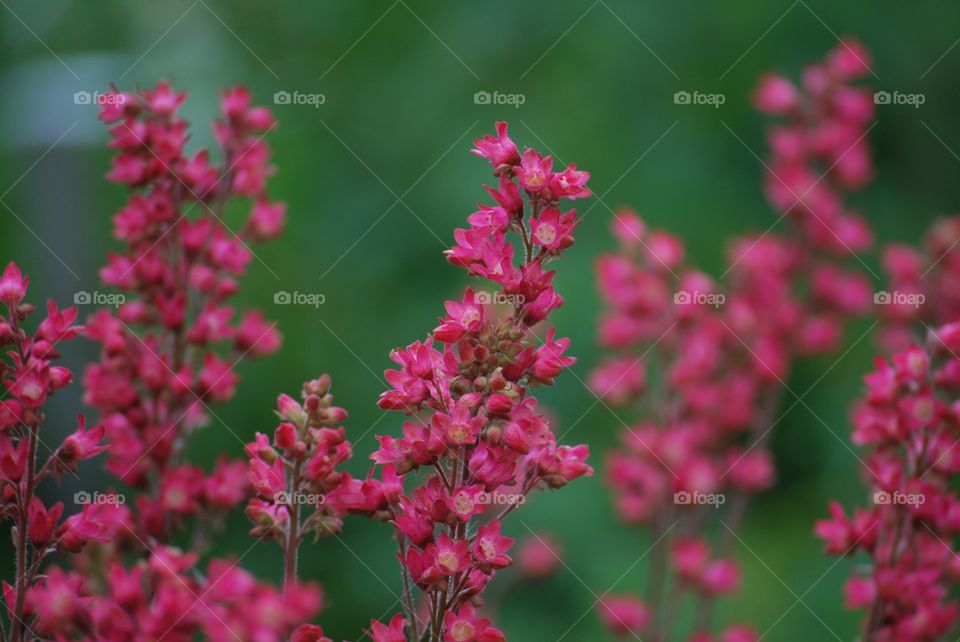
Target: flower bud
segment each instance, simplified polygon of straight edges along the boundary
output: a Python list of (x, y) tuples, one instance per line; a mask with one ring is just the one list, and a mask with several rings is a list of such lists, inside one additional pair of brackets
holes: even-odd
[(298, 402), (286, 394), (282, 394), (278, 396), (277, 405), (279, 415), (284, 419), (293, 423), (299, 426), (304, 424), (307, 418), (305, 412)]
[(284, 422), (279, 425), (275, 432), (274, 438), (277, 445), (285, 450), (289, 450), (293, 448), (297, 440), (297, 429), (292, 423)]
[(486, 409), (490, 414), (500, 416), (507, 415), (513, 407), (513, 401), (508, 395), (499, 393), (490, 396), (487, 400), (486, 405)]

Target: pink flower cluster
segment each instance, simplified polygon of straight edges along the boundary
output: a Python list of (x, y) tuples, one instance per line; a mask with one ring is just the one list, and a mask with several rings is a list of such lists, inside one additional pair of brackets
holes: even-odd
[[(807, 70), (804, 94), (783, 77), (767, 76), (756, 94), (760, 109), (788, 117), (788, 124), (772, 128), (769, 139), (774, 158), (766, 183), (770, 203), (790, 216), (791, 232), (734, 238), (728, 249), (728, 267), (720, 282), (686, 264), (683, 242), (664, 231), (650, 230), (635, 213), (625, 210), (614, 215), (613, 232), (620, 244), (619, 252), (601, 257), (597, 265), (598, 289), (608, 306), (599, 323), (600, 345), (615, 352), (591, 374), (590, 383), (595, 393), (612, 405), (643, 404), (644, 420), (622, 431), (622, 445), (608, 456), (607, 476), (620, 516), (627, 521), (651, 526), (655, 538), (663, 537), (672, 554), (655, 556), (648, 600), (622, 595), (618, 606), (632, 605), (636, 627), (629, 632), (649, 634), (656, 640), (670, 639), (672, 623), (663, 585), (673, 584), (672, 603), (691, 593), (698, 605), (693, 635), (707, 636), (712, 601), (737, 589), (739, 572), (730, 555), (733, 536), (722, 531), (712, 546), (704, 535), (704, 518), (721, 505), (726, 527), (735, 531), (744, 515), (749, 496), (771, 486), (775, 471), (766, 447), (781, 399), (780, 392), (797, 356), (835, 351), (840, 347), (845, 320), (869, 310), (873, 288), (860, 271), (847, 267), (847, 253), (867, 248), (873, 239), (865, 222), (843, 206), (843, 193), (863, 185), (871, 176), (866, 124), (872, 113), (871, 96), (847, 83), (865, 72), (865, 52), (853, 42), (843, 43), (824, 62)], [(733, 628), (733, 639), (750, 639), (744, 628)], [(647, 368), (661, 376), (656, 384), (648, 383)], [(609, 622), (609, 603), (600, 606), (600, 617)]]
[(882, 258), (883, 266), (889, 278), (886, 290), (877, 293), (877, 311), (883, 323), (880, 344), (887, 350), (902, 350), (919, 341), (931, 328), (960, 319), (960, 252), (960, 216), (939, 218), (927, 232), (919, 248), (912, 245), (896, 243), (885, 246)]
[[(375, 642), (405, 641), (404, 628), (412, 640), (428, 639), (449, 642), (496, 642), (504, 637), (474, 606), (493, 574), (511, 564), (510, 550), (514, 540), (502, 534), (502, 518), (525, 502), (535, 488), (559, 488), (580, 476), (592, 474), (586, 446), (560, 446), (530, 390), (550, 383), (575, 360), (565, 355), (570, 340), (556, 338), (552, 327), (539, 339), (533, 328), (564, 302), (552, 285), (554, 273), (545, 267), (574, 242), (575, 211), (560, 212), (560, 200), (588, 196), (587, 174), (571, 166), (560, 172), (553, 171), (552, 160), (529, 148), (522, 153), (508, 136), (506, 123), (498, 123), (496, 135), (477, 140), (473, 152), (490, 162), (499, 181), (496, 189), (487, 187), (496, 205), (484, 205), (467, 219), (472, 227), (455, 231), (456, 245), (446, 252), (449, 261), (486, 280), (490, 291), (467, 289), (459, 300), (446, 302), (446, 312), (431, 337), (394, 351), (391, 357), (399, 368), (384, 373), (392, 388), (381, 395), (379, 406), (409, 415), (401, 436), (381, 435), (373, 460), (381, 465), (388, 510), (378, 516), (394, 525), (404, 574), (404, 614), (394, 618), (388, 627), (374, 622), (370, 634)], [(423, 607), (418, 606), (412, 584), (422, 591)], [(401, 482), (414, 482), (414, 490), (404, 492)]]
[(873, 97), (870, 89), (851, 84), (870, 72), (868, 51), (855, 40), (848, 38), (837, 44), (822, 63), (809, 66), (803, 73), (802, 89), (783, 76), (770, 74), (763, 77), (754, 95), (755, 106), (762, 111), (783, 117), (785, 122), (769, 129), (768, 142), (772, 154), (765, 184), (766, 194), (773, 207), (797, 220), (801, 232), (814, 243), (838, 254), (866, 250), (871, 243), (872, 233), (863, 218), (847, 209), (844, 203), (844, 193), (862, 188), (871, 179), (872, 165), (866, 133), (874, 115)]
[(16, 574), (12, 585), (3, 580), (2, 588), (10, 625), (8, 631), (0, 627), (0, 638), (17, 642), (33, 638), (30, 621), (38, 609), (47, 608), (45, 591), (51, 579), (42, 579), (41, 567), (51, 554), (76, 552), (90, 541), (107, 541), (111, 536), (110, 517), (97, 507), (88, 504), (83, 511), (64, 519), (64, 503), (48, 505), (37, 495), (38, 485), (45, 478), (77, 473), (77, 464), (104, 451), (102, 428), (87, 429), (83, 417), (79, 416), (79, 427), (54, 449), (39, 435), (45, 419), (44, 407), (52, 394), (71, 383), (73, 375), (67, 368), (55, 364), (60, 357), (60, 344), (76, 337), (83, 327), (76, 325), (77, 308), (60, 310), (52, 300), (48, 303), (46, 316), (31, 334), (23, 325), (36, 308), (25, 301), (29, 280), (15, 263), (9, 263), (0, 277), (0, 346), (7, 355), (0, 362), (0, 381), (5, 392), (0, 401), (0, 516), (11, 522)]
[(830, 503), (831, 518), (817, 522), (814, 532), (826, 542), (826, 552), (832, 555), (865, 555), (869, 563), (857, 567), (844, 589), (847, 608), (864, 610), (863, 639), (871, 642), (938, 641), (956, 624), (958, 612), (955, 592), (960, 576), (960, 564), (954, 541), (960, 530), (960, 502), (955, 489), (960, 467), (960, 452), (955, 448), (960, 430), (960, 400), (956, 397), (960, 382), (960, 324), (952, 322), (930, 333), (925, 347), (913, 346), (895, 354), (891, 361), (878, 358), (875, 370), (866, 377), (866, 393), (854, 411), (852, 441), (866, 450), (865, 476), (869, 483), (872, 503), (848, 516), (838, 502)]
[[(594, 392), (611, 404), (624, 405), (647, 399), (646, 364), (663, 376), (643, 421), (622, 431), (622, 446), (608, 454), (606, 477), (613, 490), (618, 513), (627, 522), (651, 526), (655, 539), (667, 534), (678, 519), (687, 535), (681, 538), (666, 537), (672, 551), (669, 562), (661, 551), (647, 601), (628, 595), (611, 597), (598, 606), (601, 619), (616, 633), (669, 640), (670, 619), (660, 612), (667, 575), (674, 577), (673, 601), (692, 595), (705, 602), (737, 590), (740, 571), (723, 544), (712, 547), (693, 525), (726, 502), (726, 493), (752, 494), (773, 484), (773, 463), (763, 444), (757, 444), (758, 430), (767, 428), (780, 368), (787, 350), (775, 324), (776, 296), (790, 296), (783, 269), (779, 274), (758, 262), (741, 262), (740, 273), (756, 266), (755, 277), (771, 278), (771, 287), (763, 291), (746, 287), (725, 292), (708, 275), (684, 266), (682, 242), (665, 232), (649, 230), (633, 212), (621, 211), (616, 216), (613, 229), (621, 242), (621, 253), (601, 257), (597, 268), (601, 295), (611, 307), (600, 322), (600, 342), (618, 353), (593, 372), (589, 380)], [(734, 280), (733, 288), (749, 280)], [(623, 610), (633, 615), (623, 619)]]
[[(136, 498), (138, 521), (144, 534), (165, 541), (184, 521), (203, 512), (207, 517), (240, 504), (247, 499), (246, 462), (222, 459), (210, 474), (182, 460), (182, 451), (193, 432), (210, 422), (210, 405), (229, 401), (237, 386), (236, 362), (246, 357), (268, 355), (280, 346), (280, 334), (257, 310), (244, 311), (238, 320), (229, 302), (253, 254), (248, 243), (275, 237), (282, 231), (285, 205), (267, 200), (265, 180), (274, 171), (268, 164), (269, 150), (262, 138), (275, 124), (268, 110), (251, 106), (248, 90), (237, 87), (222, 94), (222, 115), (213, 128), (223, 156), (216, 165), (207, 150), (187, 155), (188, 124), (176, 114), (185, 97), (163, 83), (137, 94), (114, 92), (103, 108), (100, 118), (112, 124), (110, 146), (118, 151), (108, 178), (128, 186), (132, 193), (125, 207), (114, 218), (114, 236), (125, 244), (124, 252), (111, 255), (101, 274), (104, 284), (121, 290), (127, 299), (115, 310), (101, 309), (91, 317), (86, 334), (102, 345), (101, 361), (87, 368), (85, 402), (99, 410), (98, 426), (105, 430), (110, 443), (107, 468), (125, 483), (149, 492)], [(225, 207), (240, 197), (253, 203), (247, 223), (237, 234), (221, 219)]]
[(47, 573), (30, 595), (26, 617), (36, 617), (35, 633), (46, 639), (102, 640), (106, 642), (132, 642), (151, 639), (184, 642), (200, 639), (222, 642), (241, 640), (287, 641), (293, 628), (319, 610), (322, 596), (317, 588), (304, 585), (286, 595), (261, 582), (229, 560), (213, 560), (204, 574), (196, 566), (197, 554), (160, 546), (147, 558), (128, 568), (118, 562), (89, 564), (76, 571), (65, 572), (56, 568)]
[[(206, 150), (186, 157), (187, 124), (176, 113), (185, 96), (162, 84), (134, 95), (116, 92), (105, 102), (101, 118), (112, 123), (111, 146), (119, 151), (108, 178), (126, 184), (134, 193), (114, 220), (115, 236), (126, 244), (124, 253), (111, 256), (101, 275), (104, 284), (121, 289), (126, 300), (117, 309), (96, 311), (83, 332), (102, 345), (101, 360), (87, 369), (85, 401), (100, 412), (96, 429), (82, 428), (62, 445), (39, 474), (75, 470), (75, 462), (98, 453), (103, 435), (109, 442), (107, 468), (122, 481), (141, 491), (129, 508), (123, 495), (107, 494), (113, 501), (91, 501), (57, 528), (63, 505), (47, 509), (33, 497), (28, 532), (37, 552), (25, 555), (25, 577), (32, 583), (43, 557), (55, 547), (78, 553), (70, 560), (74, 570), (48, 569), (23, 601), (21, 585), (4, 590), (12, 612), (12, 640), (47, 638), (130, 642), (146, 639), (226, 641), (244, 639), (272, 642), (288, 639), (295, 626), (318, 613), (323, 599), (317, 586), (289, 584), (285, 594), (257, 580), (230, 560), (211, 560), (203, 572), (196, 563), (231, 508), (247, 500), (250, 490), (246, 461), (221, 459), (210, 473), (184, 460), (183, 451), (192, 433), (208, 421), (209, 405), (231, 399), (238, 379), (233, 366), (246, 355), (267, 355), (278, 348), (280, 336), (259, 312), (246, 312), (237, 323), (228, 304), (252, 255), (247, 243), (279, 235), (284, 217), (283, 205), (268, 202), (264, 182), (272, 171), (262, 135), (274, 125), (268, 111), (251, 107), (249, 94), (241, 88), (225, 92), (215, 134), (224, 154), (220, 165), (211, 165)], [(50, 318), (43, 326), (42, 342), (29, 342), (15, 323), (8, 334), (34, 373), (11, 385), (41, 403), (55, 380), (58, 388), (69, 380), (68, 373), (39, 360), (56, 357), (55, 342), (75, 335), (75, 310), (59, 312), (52, 305)], [(238, 235), (219, 218), (226, 204), (237, 197), (252, 198), (252, 214)], [(35, 445), (14, 447), (1, 459), (15, 466), (23, 451), (29, 469), (24, 479), (34, 479)], [(29, 310), (19, 306), (18, 271), (10, 268), (0, 287), (20, 314)], [(35, 434), (40, 414), (5, 403), (4, 409)], [(167, 544), (192, 523), (191, 549), (185, 553)], [(33, 480), (24, 489), (32, 494)]]

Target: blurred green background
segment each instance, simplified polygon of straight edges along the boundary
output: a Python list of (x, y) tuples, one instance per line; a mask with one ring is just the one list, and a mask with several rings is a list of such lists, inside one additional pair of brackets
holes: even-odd
[[(444, 299), (457, 296), (468, 279), (440, 255), (483, 193), (489, 167), (467, 151), (499, 119), (509, 120), (513, 139), (592, 171), (591, 187), (603, 197), (580, 205), (591, 209), (556, 279), (567, 305), (554, 316), (560, 333), (571, 337), (578, 364), (541, 398), (553, 409), (568, 440), (590, 444), (598, 467), (622, 424), (581, 383), (598, 359), (592, 325), (599, 311), (591, 269), (597, 254), (613, 246), (607, 229), (611, 208), (630, 203), (654, 225), (666, 227), (685, 238), (694, 263), (719, 274), (728, 235), (766, 229), (776, 218), (760, 194), (765, 119), (753, 111), (747, 97), (760, 73), (774, 68), (794, 75), (835, 45), (839, 34), (856, 34), (873, 53), (876, 89), (925, 94), (923, 107), (881, 106), (871, 136), (876, 154), (876, 181), (855, 200), (883, 240), (914, 241), (936, 215), (954, 210), (960, 139), (955, 79), (960, 71), (960, 5), (808, 0), (757, 3), (602, 0), (579, 2), (275, 1), (222, 0), (122, 1), (0, 0), (0, 201), (0, 258), (17, 261), (32, 277), (32, 300), (50, 297), (69, 304), (75, 291), (98, 289), (96, 272), (112, 248), (110, 218), (125, 200), (124, 190), (102, 180), (110, 159), (94, 106), (74, 104), (74, 92), (152, 85), (164, 77), (191, 94), (183, 113), (194, 123), (194, 144), (207, 145), (221, 87), (246, 83), (260, 103), (271, 104), (276, 91), (324, 95), (323, 105), (276, 105), (280, 126), (270, 138), (278, 171), (270, 192), (289, 204), (288, 234), (258, 251), (239, 299), (279, 320), (286, 341), (279, 356), (241, 365), (241, 393), (194, 443), (195, 460), (208, 464), (217, 452), (241, 453), (241, 440), (273, 428), (272, 403), (279, 391), (295, 392), (303, 379), (332, 372), (337, 401), (352, 413), (346, 425), (356, 446), (351, 471), (362, 475), (377, 432), (397, 433), (402, 419), (375, 407), (389, 350), (422, 337), (433, 326)], [(756, 501), (743, 533), (744, 591), (718, 609), (722, 621), (751, 620), (773, 640), (853, 639), (858, 617), (841, 609), (840, 589), (851, 562), (824, 557), (810, 530), (832, 496), (850, 504), (864, 498), (847, 441), (847, 409), (874, 350), (865, 338), (804, 399), (828, 427), (799, 403), (778, 426), (775, 444), (780, 484)], [(618, 525), (599, 476), (538, 497), (510, 522), (511, 535), (549, 532), (563, 543), (565, 565), (553, 578), (506, 593), (498, 619), (511, 640), (606, 640), (590, 607), (600, 595), (643, 588), (647, 535)], [(306, 547), (302, 570), (325, 585), (330, 606), (320, 621), (334, 639), (356, 639), (370, 618), (393, 614), (400, 584), (387, 527), (351, 518), (342, 537)], [(267, 543), (252, 547), (240, 515), (218, 541), (218, 554), (242, 557), (243, 565), (268, 578), (279, 579), (279, 549)], [(81, 387), (76, 385), (58, 396), (47, 431), (72, 431)], [(831, 357), (802, 363), (788, 382), (801, 395), (835, 362)], [(273, 305), (276, 290), (323, 293), (327, 302), (319, 308)], [(679, 90), (725, 94), (720, 108), (673, 104)], [(474, 104), (477, 91), (524, 95), (522, 106)], [(93, 345), (75, 341), (65, 358), (76, 371), (96, 355)], [(108, 484), (95, 464), (85, 467), (84, 485)], [(46, 489), (71, 497), (77, 480), (66, 479), (62, 490)], [(851, 341), (867, 330), (865, 322), (849, 331)]]

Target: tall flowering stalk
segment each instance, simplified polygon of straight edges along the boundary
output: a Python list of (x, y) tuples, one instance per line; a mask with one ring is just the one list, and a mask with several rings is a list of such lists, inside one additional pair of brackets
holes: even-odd
[(333, 428), (348, 415), (344, 409), (332, 405), (331, 380), (328, 374), (302, 385), (303, 404), (286, 395), (279, 395), (276, 414), (282, 420), (276, 428), (272, 440), (262, 432), (245, 448), (249, 458), (249, 475), (258, 496), (249, 500), (246, 513), (254, 525), (250, 535), (276, 539), (284, 550), (284, 586), (296, 582), (299, 547), (305, 536), (313, 532), (316, 537), (340, 533), (342, 526), (342, 497), (334, 497), (331, 491), (352, 486), (350, 475), (337, 470), (337, 466), (352, 457), (351, 443), (345, 439), (344, 428)]
[(373, 460), (382, 467), (380, 483), (361, 482), (347, 502), (361, 502), (360, 509), (389, 522), (394, 528), (404, 581), (403, 613), (386, 625), (374, 621), (368, 634), (377, 642), (412, 640), (456, 642), (494, 642), (505, 638), (477, 609), (484, 588), (497, 571), (512, 564), (508, 552), (514, 540), (503, 535), (502, 520), (538, 488), (558, 488), (593, 471), (586, 462), (588, 447), (559, 445), (531, 390), (551, 383), (575, 360), (565, 355), (570, 340), (556, 338), (552, 326), (540, 338), (533, 329), (564, 301), (551, 285), (555, 273), (545, 267), (574, 242), (575, 211), (560, 212), (560, 201), (590, 196), (585, 184), (589, 175), (572, 167), (554, 172), (551, 159), (529, 148), (522, 153), (508, 136), (506, 123), (498, 123), (496, 135), (477, 140), (473, 153), (489, 161), (498, 180), (497, 189), (486, 187), (495, 201), (469, 216), (470, 228), (455, 231), (456, 245), (446, 252), (448, 260), (487, 282), (489, 290), (467, 288), (459, 300), (445, 302), (446, 313), (428, 338), (392, 352), (391, 358), (399, 367), (384, 373), (392, 388), (380, 396), (379, 407), (407, 414), (402, 436), (381, 435)]
[(960, 576), (956, 540), (960, 527), (960, 502), (954, 489), (960, 469), (960, 452), (955, 448), (960, 430), (960, 402), (956, 393), (960, 385), (960, 323), (951, 323), (930, 332), (924, 346), (915, 345), (895, 354), (891, 361), (878, 358), (875, 370), (866, 377), (866, 393), (854, 409), (852, 441), (865, 450), (864, 479), (869, 483), (871, 503), (848, 516), (838, 502), (830, 503), (831, 518), (817, 522), (814, 532), (825, 541), (827, 554), (863, 557), (866, 563), (857, 566), (844, 589), (846, 607), (864, 611), (862, 629), (864, 642), (930, 642), (955, 639), (959, 607), (954, 595)]
[[(182, 457), (191, 434), (208, 422), (212, 404), (227, 402), (234, 394), (237, 381), (234, 365), (245, 356), (270, 354), (279, 346), (280, 336), (258, 311), (246, 311), (236, 323), (229, 302), (252, 255), (247, 243), (271, 238), (282, 232), (284, 205), (268, 201), (264, 182), (272, 172), (263, 135), (275, 125), (267, 109), (251, 107), (249, 94), (242, 87), (225, 92), (222, 99), (223, 117), (213, 127), (223, 157), (215, 165), (205, 150), (187, 156), (188, 127), (176, 113), (185, 97), (164, 84), (135, 94), (113, 92), (104, 98), (101, 119), (113, 123), (110, 146), (119, 152), (107, 177), (130, 187), (130, 200), (114, 219), (114, 235), (126, 245), (101, 272), (103, 283), (122, 290), (120, 307), (93, 313), (84, 333), (102, 345), (101, 359), (85, 372), (85, 401), (100, 411), (96, 429), (79, 432), (57, 451), (65, 462), (97, 452), (96, 442), (104, 433), (109, 442), (107, 468), (123, 482), (140, 491), (132, 507), (124, 506), (124, 494), (90, 494), (82, 512), (68, 519), (58, 546), (81, 552), (70, 560), (72, 570), (50, 568), (22, 600), (22, 581), (5, 591), (8, 603), (15, 602), (12, 640), (43, 639), (133, 642), (148, 639), (188, 642), (195, 639), (279, 642), (321, 609), (320, 587), (302, 584), (284, 594), (257, 580), (231, 560), (212, 560), (202, 569), (197, 562), (227, 511), (249, 497), (247, 462), (221, 459), (209, 474)], [(35, 500), (29, 538), (45, 549), (63, 506), (46, 510)], [(53, 355), (51, 336), (76, 332), (67, 328), (77, 312), (59, 313), (53, 307), (38, 355)], [(245, 223), (236, 233), (222, 221), (225, 206), (236, 199), (249, 199), (253, 206)], [(196, 517), (187, 552), (170, 543)], [(30, 342), (14, 331), (19, 350), (31, 350)], [(16, 621), (20, 615), (35, 628), (27, 635)], [(52, 368), (50, 381), (64, 382), (64, 374)], [(35, 575), (39, 559), (35, 553), (28, 572)], [(91, 538), (104, 543), (82, 547)], [(40, 472), (57, 471), (55, 462)]]
[[(268, 109), (250, 106), (250, 95), (242, 86), (223, 93), (221, 118), (213, 126), (221, 157), (215, 161), (206, 149), (187, 154), (188, 125), (177, 113), (186, 96), (163, 84), (136, 94), (115, 92), (105, 96), (101, 119), (112, 124), (110, 147), (117, 150), (108, 178), (132, 190), (126, 206), (114, 216), (114, 236), (126, 245), (121, 253), (111, 255), (100, 275), (105, 285), (119, 288), (127, 298), (115, 311), (105, 307), (90, 317), (87, 334), (102, 345), (101, 361), (87, 368), (85, 401), (96, 408), (110, 444), (107, 468), (122, 481), (145, 492), (135, 500), (141, 536), (164, 542), (190, 517), (201, 517), (197, 531), (212, 529), (225, 511), (247, 499), (246, 463), (221, 459), (210, 474), (182, 459), (183, 450), (194, 432), (216, 416), (211, 407), (233, 398), (237, 384), (236, 363), (245, 357), (267, 355), (279, 348), (280, 334), (257, 309), (237, 314), (229, 304), (253, 255), (249, 245), (281, 234), (286, 206), (268, 201), (265, 182), (273, 172), (264, 135), (276, 125)], [(252, 204), (246, 223), (235, 233), (223, 220), (225, 208), (241, 198)]]
[[(587, 174), (571, 166), (559, 173), (552, 170), (552, 159), (527, 148), (522, 155), (507, 133), (507, 123), (496, 123), (497, 134), (476, 141), (473, 153), (491, 162), (499, 188), (486, 187), (496, 205), (484, 205), (468, 218), (471, 228), (455, 230), (456, 245), (445, 252), (449, 261), (490, 282), (489, 290), (466, 289), (460, 300), (445, 302), (446, 313), (428, 338), (390, 353), (398, 368), (384, 373), (392, 388), (380, 396), (379, 407), (408, 415), (401, 437), (378, 435), (379, 449), (370, 456), (381, 469), (361, 481), (335, 468), (352, 455), (342, 428), (333, 428), (347, 413), (333, 404), (328, 376), (304, 384), (301, 403), (281, 394), (276, 412), (281, 419), (272, 439), (261, 433), (249, 447), (251, 477), (259, 496), (249, 502), (247, 513), (255, 525), (252, 534), (273, 536), (284, 549), (287, 578), (295, 578), (297, 550), (305, 534), (339, 534), (345, 514), (360, 514), (389, 523), (394, 530), (403, 580), (402, 611), (385, 624), (373, 620), (367, 633), (374, 642), (496, 642), (505, 636), (477, 611), (485, 587), (497, 571), (513, 563), (508, 553), (515, 540), (504, 535), (501, 521), (539, 488), (560, 488), (580, 476), (592, 474), (586, 446), (560, 446), (531, 392), (537, 386), (550, 385), (574, 359), (565, 355), (570, 340), (557, 338), (551, 326), (540, 339), (534, 329), (564, 302), (551, 284), (555, 273), (544, 268), (574, 242), (575, 211), (559, 212), (560, 200), (588, 197)], [(297, 630), (304, 640), (327, 641), (318, 625), (306, 625)]]
[[(655, 543), (646, 599), (619, 595), (600, 605), (600, 616), (616, 634), (646, 635), (657, 642), (673, 639), (678, 604), (690, 597), (698, 606), (689, 639), (710, 640), (711, 609), (716, 598), (737, 591), (740, 569), (731, 554), (750, 496), (769, 487), (775, 475), (767, 446), (793, 360), (802, 355), (830, 353), (839, 347), (844, 319), (865, 312), (870, 304), (871, 284), (858, 270), (849, 268), (849, 254), (867, 248), (873, 237), (863, 219), (845, 208), (843, 194), (862, 186), (871, 173), (866, 137), (873, 106), (869, 92), (850, 83), (866, 71), (866, 54), (858, 44), (847, 41), (805, 72), (803, 91), (783, 77), (765, 76), (755, 97), (759, 109), (787, 117), (785, 123), (773, 127), (768, 135), (772, 154), (765, 188), (771, 204), (785, 216), (791, 232), (736, 238), (729, 246), (728, 267), (720, 282), (685, 264), (683, 243), (666, 232), (647, 229), (643, 221), (630, 211), (616, 213), (613, 230), (621, 245), (617, 253), (601, 257), (597, 269), (599, 292), (610, 308), (600, 321), (600, 344), (616, 353), (591, 374), (591, 388), (610, 403), (635, 407), (641, 420), (622, 432), (623, 445), (609, 455), (607, 474), (622, 519), (649, 527)], [(757, 636), (747, 627), (732, 627), (722, 634), (721, 640), (752, 640)], [(720, 522), (711, 541), (708, 524), (716, 517)]]
[[(36, 639), (38, 629), (44, 625), (44, 615), (58, 607), (45, 599), (44, 586), (53, 582), (51, 578), (42, 578), (42, 566), (53, 553), (73, 553), (91, 541), (108, 539), (107, 528), (96, 507), (88, 506), (80, 513), (65, 519), (63, 502), (49, 505), (39, 497), (38, 486), (44, 479), (77, 472), (77, 464), (102, 452), (103, 428), (86, 429), (83, 416), (79, 416), (79, 428), (54, 449), (47, 445), (50, 437), (40, 438), (45, 418), (44, 407), (51, 396), (72, 381), (72, 371), (55, 363), (60, 358), (59, 343), (75, 338), (82, 328), (75, 324), (77, 308), (59, 310), (54, 301), (48, 303), (46, 316), (31, 334), (24, 326), (35, 309), (25, 301), (29, 280), (14, 263), (10, 263), (0, 277), (0, 303), (4, 307), (0, 325), (0, 346), (7, 355), (0, 362), (0, 379), (6, 392), (0, 400), (0, 509), (3, 519), (10, 521), (16, 577), (2, 583), (8, 618), (7, 626), (0, 625), (0, 640), (18, 642)], [(70, 627), (83, 627), (82, 618), (68, 618)]]

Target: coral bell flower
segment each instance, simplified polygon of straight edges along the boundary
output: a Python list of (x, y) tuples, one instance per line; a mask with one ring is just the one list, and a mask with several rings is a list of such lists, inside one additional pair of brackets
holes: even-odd
[(650, 623), (651, 615), (649, 607), (641, 600), (631, 596), (612, 596), (602, 600), (598, 607), (600, 617), (604, 625), (612, 632), (619, 636), (639, 636)]
[(449, 415), (442, 413), (436, 413), (431, 420), (432, 426), (446, 436), (448, 443), (452, 446), (459, 446), (475, 443), (478, 436), (486, 421), (483, 416), (473, 416), (475, 408), (474, 398), (469, 395), (464, 395), (456, 404)]
[(488, 159), (494, 168), (504, 165), (516, 165), (520, 160), (518, 148), (508, 136), (508, 123), (500, 121), (496, 123), (496, 136), (486, 135), (482, 138), (474, 141), (475, 148), (470, 151), (477, 156)]
[(469, 567), (470, 563), (469, 548), (468, 542), (464, 541), (453, 541), (446, 533), (442, 533), (437, 540), (434, 550), (436, 562), (441, 574), (446, 576), (455, 574)]
[(443, 642), (504, 642), (505, 638), (502, 632), (491, 626), (488, 619), (478, 617), (474, 607), (470, 602), (466, 602), (457, 612), (447, 612), (444, 618), (444, 627), (446, 631)]
[(436, 340), (449, 344), (456, 343), (464, 333), (478, 333), (482, 327), (484, 320), (484, 311), (482, 303), (477, 302), (475, 292), (470, 288), (465, 289), (461, 302), (447, 301), (444, 305), (447, 312), (446, 316), (440, 319), (441, 325), (434, 329), (433, 335)]
[(23, 300), (26, 294), (29, 282), (29, 277), (24, 277), (19, 268), (14, 262), (8, 264), (0, 278), (0, 301), (9, 307), (13, 308), (20, 304)]
[(588, 197), (592, 195), (591, 190), (585, 187), (586, 183), (590, 177), (589, 172), (576, 170), (576, 166), (572, 163), (562, 172), (553, 174), (550, 181), (550, 190), (553, 195), (560, 198), (575, 199)]
[(521, 186), (530, 194), (538, 194), (549, 185), (552, 175), (552, 156), (543, 157), (533, 149), (526, 149), (520, 160), (520, 165), (515, 171)]
[(574, 240), (571, 233), (575, 225), (575, 214), (573, 210), (563, 214), (554, 208), (546, 208), (537, 219), (531, 218), (530, 223), (533, 243), (543, 247), (548, 250), (564, 249), (572, 244)]
[(101, 425), (87, 431), (83, 415), (78, 415), (79, 428), (66, 438), (58, 451), (58, 455), (54, 464), (62, 470), (70, 470), (76, 473), (76, 462), (89, 459), (106, 450), (106, 446), (100, 445), (105, 433), (105, 427)]
[(407, 642), (407, 637), (403, 632), (408, 623), (401, 614), (397, 614), (391, 620), (389, 625), (385, 625), (375, 620), (371, 620), (369, 635), (373, 642)]
[(516, 540), (501, 535), (501, 528), (499, 520), (494, 519), (487, 524), (479, 528), (473, 547), (473, 555), (482, 569), (487, 570), (503, 568), (509, 566), (512, 560), (506, 553)]

